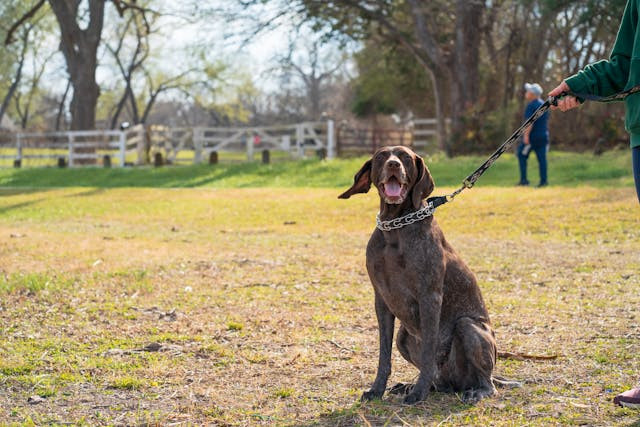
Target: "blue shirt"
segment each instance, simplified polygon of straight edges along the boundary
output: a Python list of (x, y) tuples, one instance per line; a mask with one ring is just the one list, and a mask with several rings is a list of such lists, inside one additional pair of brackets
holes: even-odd
[[(530, 143), (533, 145), (544, 145), (548, 144), (549, 137), (548, 128), (548, 123), (549, 113), (547, 110), (533, 125), (530, 134)], [(524, 118), (525, 120), (532, 116), (533, 114), (544, 102), (539, 98), (530, 102), (525, 109)]]

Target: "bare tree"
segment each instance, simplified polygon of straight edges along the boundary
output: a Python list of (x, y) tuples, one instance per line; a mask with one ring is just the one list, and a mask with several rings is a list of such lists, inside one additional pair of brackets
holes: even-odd
[(0, 124), (6, 111), (20, 84), (22, 79), (24, 63), (26, 59), (27, 53), (29, 46), (29, 36), (33, 27), (30, 24), (23, 29), (20, 39), (21, 45), (18, 55), (18, 61), (14, 78), (8, 90), (3, 99), (3, 101), (0, 107)]
[(336, 55), (328, 54), (323, 55), (322, 48), (322, 44), (319, 40), (315, 39), (305, 45), (306, 57), (293, 57), (297, 47), (295, 42), (291, 42), (287, 56), (277, 58), (281, 68), (286, 72), (292, 72), (303, 82), (308, 102), (307, 114), (311, 120), (319, 120), (322, 113), (322, 108), (323, 88), (336, 73), (344, 64), (344, 57), (336, 58)]
[[(88, 18), (86, 27), (81, 29), (80, 22), (84, 17), (80, 11), (81, 0), (48, 0), (49, 5), (54, 13), (60, 29), (60, 49), (64, 55), (73, 90), (72, 100), (70, 106), (72, 119), (71, 128), (75, 130), (82, 129), (91, 129), (95, 127), (96, 108), (100, 90), (96, 80), (97, 54), (103, 30), (106, 0), (92, 0), (88, 2)], [(9, 28), (5, 41), (5, 45), (12, 44), (15, 31), (32, 18), (48, 1), (40, 0)], [(126, 9), (145, 10), (137, 5), (135, 0), (128, 2), (121, 0), (111, 0), (121, 16)]]
[[(122, 30), (116, 46), (106, 45), (116, 62), (119, 71), (125, 83), (125, 89), (116, 107), (111, 119), (111, 129), (115, 128), (125, 104), (128, 100), (135, 121), (139, 120), (139, 115), (138, 108), (132, 86), (132, 80), (136, 71), (141, 68), (144, 62), (149, 57), (148, 40), (150, 26), (148, 24), (143, 24), (142, 20), (147, 21), (143, 11), (142, 16), (138, 16), (138, 13), (134, 12), (127, 20)], [(127, 62), (122, 58), (124, 42), (131, 28), (133, 28), (136, 43), (133, 52)]]
[(34, 49), (31, 56), (32, 60), (31, 68), (33, 73), (25, 86), (25, 91), (17, 90), (13, 99), (14, 99), (15, 110), (20, 120), (21, 129), (26, 129), (30, 118), (34, 102), (38, 94), (41, 80), (46, 70), (47, 64), (55, 52), (50, 54), (38, 63), (39, 57), (41, 56), (38, 49)]

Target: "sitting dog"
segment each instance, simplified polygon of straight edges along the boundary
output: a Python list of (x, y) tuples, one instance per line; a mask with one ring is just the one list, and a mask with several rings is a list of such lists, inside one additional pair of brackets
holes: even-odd
[(446, 240), (435, 219), (427, 209), (426, 218), (410, 223), (404, 217), (425, 207), (423, 200), (433, 192), (434, 182), (422, 158), (405, 146), (382, 147), (362, 167), (355, 176), (353, 186), (338, 197), (346, 199), (357, 193), (367, 193), (372, 184), (377, 188), (380, 198), (379, 225), (370, 238), (366, 252), (366, 267), (375, 292), (375, 307), (379, 330), (379, 360), (376, 378), (370, 390), (363, 394), (361, 400), (380, 398), (386, 390), (388, 377), (391, 371), (391, 355), (395, 318), (400, 321), (396, 343), (400, 354), (421, 371), (415, 385), (397, 384), (390, 392), (405, 394), (404, 403), (412, 404), (424, 399), (430, 390), (462, 392), (464, 401), (472, 403), (495, 393), (492, 374), (497, 354), (495, 340), (487, 310), (474, 275)]

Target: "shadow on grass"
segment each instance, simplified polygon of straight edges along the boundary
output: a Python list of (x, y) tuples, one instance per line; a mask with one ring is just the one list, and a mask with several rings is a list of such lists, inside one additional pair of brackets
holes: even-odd
[(93, 188), (88, 190), (82, 191), (77, 193), (67, 194), (61, 197), (67, 198), (86, 197), (88, 197), (104, 193), (106, 189), (102, 188)]
[(314, 426), (341, 426), (370, 425), (374, 426), (383, 425), (412, 425), (417, 422), (421, 424), (438, 423), (450, 418), (453, 413), (464, 417), (464, 412), (474, 407), (461, 403), (454, 395), (441, 393), (431, 393), (426, 400), (415, 405), (402, 405), (399, 398), (395, 400), (377, 400), (365, 403), (356, 402), (351, 407), (331, 411), (321, 415), (316, 419), (304, 425), (309, 427)]
[[(0, 197), (4, 197), (26, 195), (38, 193), (42, 193), (50, 190), (47, 189), (24, 188), (0, 188)], [(0, 215), (4, 214), (11, 211), (21, 209), (41, 202), (47, 200), (47, 197), (39, 197), (39, 198), (0, 207)]]
[(0, 215), (2, 215), (13, 210), (16, 210), (24, 208), (41, 202), (46, 200), (46, 198), (40, 198), (32, 200), (31, 200), (6, 206), (0, 207)]
[[(206, 187), (225, 188), (276, 187), (280, 188), (303, 187), (345, 188), (351, 185), (353, 176), (368, 157), (364, 157), (323, 161), (315, 159), (279, 161), (266, 165), (257, 162), (168, 166), (154, 168), (149, 166), (105, 169), (93, 167), (64, 169), (46, 168), (0, 169), (0, 187), (52, 188), (59, 187), (93, 187), (106, 188), (129, 187), (181, 188)], [(549, 177), (551, 185), (573, 186), (590, 185), (599, 187), (610, 186), (632, 186), (632, 180), (628, 151), (612, 151), (598, 157), (588, 154), (554, 152), (549, 155)], [(438, 156), (428, 157), (425, 160), (438, 186), (458, 186), (467, 175), (472, 172), (485, 160), (486, 156), (464, 156), (453, 158)], [(486, 186), (513, 186), (517, 180), (518, 172), (517, 162), (513, 154), (506, 154), (482, 178), (479, 184)], [(537, 165), (533, 161), (530, 165), (530, 181), (537, 179)]]
[(31, 188), (25, 187), (23, 188), (16, 187), (12, 188), (0, 188), (0, 197), (9, 196), (27, 195), (46, 191), (50, 191), (48, 189), (36, 188)]

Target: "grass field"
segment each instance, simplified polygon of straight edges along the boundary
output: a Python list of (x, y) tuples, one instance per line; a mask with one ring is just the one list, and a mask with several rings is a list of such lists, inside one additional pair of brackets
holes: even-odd
[[(290, 188), (308, 187), (313, 188), (336, 188), (350, 185), (353, 175), (365, 161), (365, 157), (326, 162), (311, 159), (302, 161), (277, 162), (269, 165), (254, 163), (226, 163), (213, 166), (205, 165), (152, 168), (84, 168), (68, 169), (46, 168), (0, 169), (0, 187), (100, 187), (104, 188), (127, 187), (166, 187), (259, 188), (269, 187)], [(631, 186), (633, 182), (630, 173), (630, 156), (628, 149), (608, 152), (601, 156), (551, 151), (549, 161), (550, 184), (567, 186), (588, 185), (599, 187), (608, 186)], [(487, 156), (466, 156), (449, 159), (436, 155), (425, 159), (435, 177), (437, 186), (457, 186), (468, 174), (472, 172), (485, 160)], [(510, 186), (518, 180), (516, 159), (512, 154), (506, 154), (484, 175), (479, 185), (486, 186)], [(533, 183), (537, 177), (537, 165), (533, 159), (530, 165)]]
[[(374, 378), (377, 359), (377, 333), (371, 287), (364, 268), (364, 250), (378, 206), (374, 193), (345, 200), (335, 199), (363, 160), (226, 166), (120, 170), (0, 170), (0, 265), (0, 424), (43, 425), (68, 423), (83, 425), (503, 425), (640, 425), (640, 412), (613, 407), (612, 396), (634, 384), (640, 375), (640, 234), (638, 208), (627, 165), (627, 151), (598, 158), (558, 153), (551, 159), (551, 188), (510, 188), (515, 176), (513, 157), (501, 160), (484, 180), (451, 204), (439, 208), (436, 217), (449, 240), (476, 273), (491, 314), (500, 351), (558, 356), (548, 361), (499, 360), (497, 374), (522, 381), (523, 388), (500, 390), (498, 395), (474, 406), (463, 404), (455, 395), (431, 394), (426, 401), (408, 408), (393, 397), (363, 405), (356, 401)], [(478, 157), (453, 160), (434, 159), (430, 166), (442, 194), (474, 168)], [(412, 380), (417, 372), (394, 351), (394, 371), (389, 383)]]

